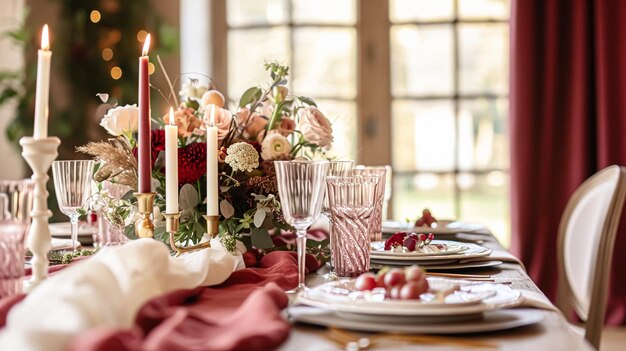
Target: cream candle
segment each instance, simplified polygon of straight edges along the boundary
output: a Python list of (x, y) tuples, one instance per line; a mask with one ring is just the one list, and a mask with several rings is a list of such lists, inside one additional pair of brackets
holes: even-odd
[(206, 173), (207, 181), (207, 215), (211, 216), (215, 216), (219, 215), (218, 170), (218, 162), (217, 157), (218, 147), (217, 128), (215, 125), (215, 105), (211, 104), (211, 108), (209, 124), (207, 127), (206, 139), (207, 145), (207, 175)]
[(42, 28), (41, 43), (41, 48), (38, 52), (38, 60), (36, 85), (35, 108), (34, 133), (33, 134), (34, 139), (42, 139), (48, 137), (48, 121), (49, 99), (49, 92), (50, 70), (51, 58), (52, 52), (50, 51), (48, 26), (47, 24)]
[(178, 193), (178, 128), (174, 123), (174, 112), (172, 107), (170, 107), (169, 114), (169, 125), (165, 125), (165, 148), (166, 192), (166, 213), (170, 214), (179, 212)]
[(150, 93), (149, 63), (148, 52), (150, 44), (150, 34), (148, 34), (145, 39), (142, 55), (139, 59), (139, 99), (138, 144), (138, 193), (147, 193), (151, 192), (151, 170), (152, 166), (151, 153), (151, 136), (150, 105)]

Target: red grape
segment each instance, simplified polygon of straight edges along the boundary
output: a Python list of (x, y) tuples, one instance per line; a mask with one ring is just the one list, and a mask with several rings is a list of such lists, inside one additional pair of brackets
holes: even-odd
[(402, 285), (398, 285), (393, 287), (389, 290), (389, 295), (391, 299), (401, 299), (401, 295)]
[(420, 284), (416, 282), (407, 282), (407, 283), (403, 285), (400, 291), (400, 298), (403, 300), (412, 300), (419, 299), (422, 292), (425, 292), (420, 290)]
[(385, 287), (384, 281), (386, 273), (387, 272), (380, 270), (376, 276), (376, 283), (377, 287)]
[(385, 274), (384, 280), (384, 284), (387, 288), (391, 288), (395, 286), (404, 284), (405, 282), (405, 276), (403, 271), (399, 269), (395, 268), (390, 270)]
[(423, 271), (417, 266), (412, 266), (405, 269), (405, 271), (406, 281), (411, 282), (417, 282), (423, 279), (424, 277)]
[(371, 290), (372, 290), (377, 287), (376, 276), (375, 274), (371, 273), (364, 273), (357, 278), (355, 284), (355, 288), (360, 291)]

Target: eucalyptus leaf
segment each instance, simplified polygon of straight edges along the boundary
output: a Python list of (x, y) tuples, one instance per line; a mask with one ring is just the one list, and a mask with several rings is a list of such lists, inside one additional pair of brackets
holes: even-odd
[(254, 219), (254, 225), (259, 228), (262, 226), (266, 216), (266, 212), (264, 209), (260, 209), (255, 212)]
[(225, 200), (221, 200), (220, 205), (220, 211), (221, 213), (226, 219), (231, 217), (235, 214), (235, 210), (231, 203), (224, 199)]
[(251, 236), (253, 246), (259, 249), (266, 249), (273, 248), (274, 245), (268, 230), (264, 228), (253, 228), (251, 231), (252, 235)]
[(243, 93), (240, 100), (239, 107), (244, 107), (249, 104), (256, 100), (258, 100), (262, 95), (262, 91), (260, 88), (256, 87), (251, 87)]
[(181, 209), (185, 210), (195, 208), (198, 204), (200, 200), (199, 195), (197, 191), (193, 185), (189, 184), (186, 184), (181, 187), (179, 195), (179, 204)]

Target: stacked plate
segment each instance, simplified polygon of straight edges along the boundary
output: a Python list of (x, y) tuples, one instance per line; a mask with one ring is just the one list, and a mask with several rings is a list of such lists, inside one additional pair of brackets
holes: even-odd
[(386, 234), (392, 234), (396, 232), (401, 231), (420, 233), (449, 234), (464, 232), (474, 232), (484, 230), (486, 229), (484, 225), (476, 223), (457, 221), (442, 220), (438, 222), (436, 227), (416, 227), (411, 223), (395, 221), (384, 221), (382, 224), (382, 231)]
[[(503, 309), (517, 306), (523, 301), (520, 292), (505, 285), (458, 281), (429, 277), (430, 292), (421, 295), (420, 300), (394, 300), (386, 298), (384, 289), (378, 288), (373, 291), (360, 292), (355, 289), (353, 280), (346, 279), (327, 283), (305, 291), (298, 298), (299, 303), (308, 307), (293, 307), (289, 309), (290, 317), (300, 322), (365, 331), (427, 333), (436, 334), (463, 333), (507, 329), (539, 322), (543, 319), (542, 311), (525, 310), (524, 315)], [(448, 291), (447, 295), (439, 293)]]
[[(373, 269), (382, 266), (408, 266), (417, 264), (426, 267), (430, 270), (445, 269), (452, 269), (486, 267), (497, 265), (503, 261), (491, 260), (488, 257), (493, 250), (471, 243), (465, 243), (447, 240), (433, 240), (431, 244), (411, 252), (396, 252), (388, 250), (384, 250), (384, 242), (376, 242), (372, 243), (370, 257)], [(485, 258), (483, 261), (477, 258)]]

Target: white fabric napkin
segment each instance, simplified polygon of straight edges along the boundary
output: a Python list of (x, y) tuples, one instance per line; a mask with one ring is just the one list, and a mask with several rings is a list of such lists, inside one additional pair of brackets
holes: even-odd
[(65, 350), (73, 338), (82, 331), (95, 327), (130, 327), (140, 307), (150, 299), (170, 291), (219, 284), (226, 280), (234, 271), (245, 267), (241, 253), (230, 254), (216, 238), (211, 241), (211, 248), (186, 254), (180, 257), (171, 257), (167, 248), (163, 243), (150, 239), (139, 239), (120, 246), (106, 247), (89, 259), (78, 262), (45, 280), (19, 304), (10, 311), (6, 326), (0, 333), (0, 350)]

